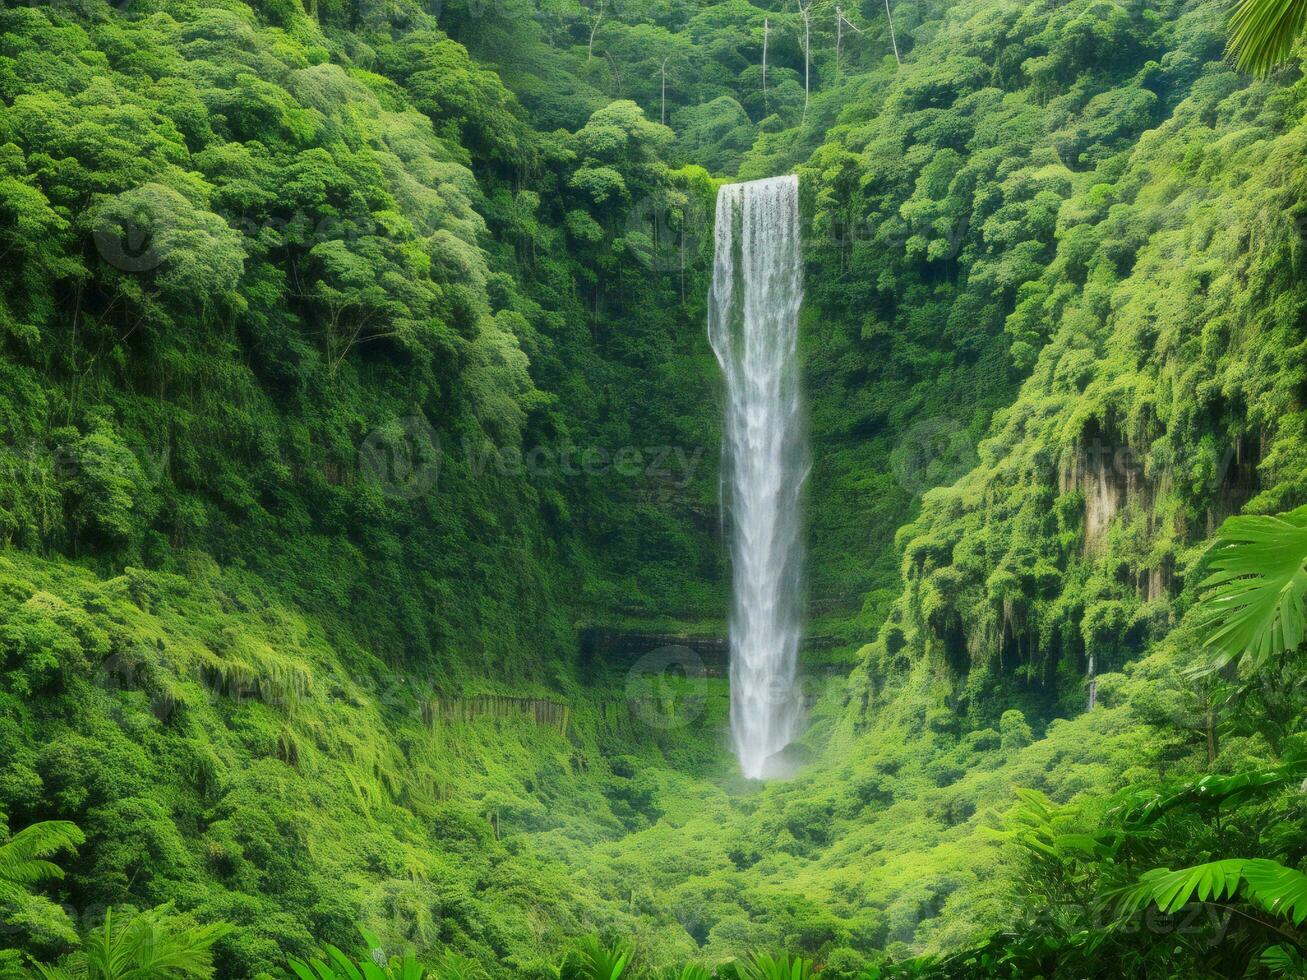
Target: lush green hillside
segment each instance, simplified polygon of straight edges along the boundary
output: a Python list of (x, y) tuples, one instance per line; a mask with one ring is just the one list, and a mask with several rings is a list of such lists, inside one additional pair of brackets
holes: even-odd
[[(67, 0), (0, 9), (0, 663), (0, 975), (92, 949), (102, 915), (171, 905), (160, 931), (213, 949), (188, 966), (137, 977), (281, 975), (328, 943), (354, 950), (360, 922), (391, 952), (411, 947), (436, 976), (552, 976), (559, 956), (587, 935), (636, 948), (627, 974), (698, 961), (744, 976), (750, 953), (785, 950), (815, 960), (826, 976), (1233, 976), (1301, 970), (1304, 860), (1302, 655), (1289, 617), (1276, 648), (1202, 673), (1220, 607), (1200, 604), (1212, 536), (1230, 515), (1286, 512), (1304, 502), (1303, 90), (1296, 65), (1255, 82), (1224, 63), (1225, 9), (1218, 3), (926, 3), (894, 9), (894, 57), (883, 4), (810, 8), (807, 50), (801, 12), (736, 2), (608, 4), (378, 0)], [(798, 170), (808, 259), (801, 349), (814, 464), (808, 492), (811, 632), (835, 640), (804, 655), (810, 721), (796, 778), (760, 785), (741, 781), (725, 744), (726, 680), (662, 677), (660, 662), (583, 649), (583, 630), (721, 633), (727, 586), (718, 507), (719, 382), (704, 331), (713, 193), (722, 180)], [(1129, 892), (1150, 869), (1248, 858), (1186, 891)], [(1302, 599), (1293, 518), (1256, 569), (1290, 559), (1281, 594)], [(192, 922), (232, 926), (195, 940)]]

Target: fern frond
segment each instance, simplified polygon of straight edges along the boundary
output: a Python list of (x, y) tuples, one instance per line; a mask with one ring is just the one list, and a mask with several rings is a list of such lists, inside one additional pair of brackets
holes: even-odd
[(74, 823), (66, 821), (47, 821), (30, 825), (12, 836), (9, 840), (0, 846), (0, 882), (20, 886), (30, 886), (44, 880), (63, 878), (62, 870), (47, 859), (61, 852), (73, 852), (86, 839)]

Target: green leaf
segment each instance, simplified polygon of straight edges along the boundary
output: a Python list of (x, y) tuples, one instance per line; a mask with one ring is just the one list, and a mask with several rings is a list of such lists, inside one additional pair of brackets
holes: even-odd
[(1215, 570), (1202, 584), (1206, 589), (1196, 609), (1205, 644), (1218, 652), (1212, 669), (1217, 669), (1242, 656), (1257, 668), (1272, 658), (1299, 647), (1305, 630), (1303, 605), (1307, 592), (1307, 506), (1280, 516), (1242, 516), (1229, 519), (1218, 533), (1214, 546), (1212, 566)]
[(66, 821), (48, 821), (29, 825), (0, 846), (0, 884), (19, 886), (30, 886), (47, 879), (64, 877), (62, 870), (46, 859), (62, 851), (74, 851), (84, 840), (83, 834), (73, 823)]
[(1291, 56), (1294, 45), (1307, 23), (1307, 0), (1241, 0), (1231, 16), (1228, 49), (1238, 70), (1259, 76), (1264, 75)]
[(339, 968), (339, 975), (350, 980), (364, 980), (363, 975), (353, 961), (338, 948), (330, 944), (324, 944), (325, 951), (330, 958)]
[(625, 972), (631, 956), (630, 951), (619, 946), (605, 947), (597, 938), (589, 937), (579, 944), (576, 950), (569, 954), (560, 972), (561, 976), (575, 980), (619, 980)]
[(1269, 913), (1288, 919), (1297, 927), (1307, 918), (1307, 875), (1267, 859), (1231, 858), (1179, 870), (1156, 869), (1143, 875), (1137, 884), (1123, 890), (1118, 910), (1124, 918), (1151, 904), (1168, 913), (1176, 912), (1195, 900), (1202, 902), (1231, 898), (1241, 893), (1245, 899)]
[(1307, 777), (1307, 760), (1296, 759), (1269, 770), (1256, 770), (1230, 775), (1209, 774), (1169, 785), (1161, 789), (1150, 787), (1135, 787), (1118, 795), (1119, 802), (1108, 810), (1108, 814), (1134, 832), (1150, 826), (1163, 815), (1181, 806), (1195, 806), (1207, 809), (1231, 809), (1252, 799), (1262, 797), (1290, 785), (1295, 785)]
[(287, 961), (291, 969), (301, 980), (335, 980), (335, 975), (329, 969), (324, 967), (328, 971), (320, 977), (309, 965), (295, 958), (292, 957)]
[(1307, 976), (1307, 960), (1295, 950), (1283, 944), (1270, 947), (1261, 954), (1259, 960), (1272, 974), (1299, 978)]

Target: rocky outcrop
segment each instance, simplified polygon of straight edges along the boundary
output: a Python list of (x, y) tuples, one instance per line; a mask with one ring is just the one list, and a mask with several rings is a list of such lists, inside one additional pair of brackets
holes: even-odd
[(1089, 555), (1101, 550), (1112, 521), (1127, 504), (1136, 503), (1146, 510), (1151, 506), (1156, 494), (1156, 487), (1146, 471), (1144, 456), (1114, 430), (1091, 423), (1063, 460), (1058, 473), (1059, 490), (1063, 495), (1078, 490), (1084, 501), (1084, 552)]

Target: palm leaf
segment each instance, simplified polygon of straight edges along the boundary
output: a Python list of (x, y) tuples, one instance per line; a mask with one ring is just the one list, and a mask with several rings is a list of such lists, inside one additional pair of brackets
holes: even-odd
[[(325, 959), (313, 959), (307, 963), (292, 957), (287, 961), (289, 966), (299, 980), (421, 980), (426, 971), (412, 950), (408, 950), (402, 958), (398, 956), (387, 957), (380, 940), (375, 934), (360, 926), (359, 930), (368, 947), (365, 954), (356, 959), (332, 944), (324, 944)], [(444, 973), (438, 967), (434, 975), (442, 980), (465, 980), (483, 975), (466, 969), (460, 973)], [(452, 961), (475, 965), (472, 961), (453, 956)], [(451, 963), (451, 954), (447, 954), (446, 961)]]
[(291, 956), (288, 960), (288, 965), (300, 980), (337, 980), (336, 975), (325, 964), (321, 964), (325, 973), (317, 971), (313, 966)]
[(1231, 898), (1240, 893), (1249, 901), (1269, 913), (1290, 920), (1296, 928), (1307, 918), (1307, 875), (1267, 859), (1232, 858), (1174, 871), (1157, 869), (1144, 874), (1137, 884), (1123, 891), (1118, 910), (1124, 918), (1151, 904), (1168, 913), (1174, 913), (1195, 900), (1205, 902)]
[(687, 964), (679, 969), (671, 968), (664, 974), (665, 980), (710, 980), (712, 975), (708, 968), (698, 964)]
[(35, 962), (35, 967), (45, 980), (68, 980), (73, 977), (95, 980), (207, 980), (213, 973), (212, 945), (232, 929), (226, 924), (196, 925), (186, 917), (171, 915), (168, 906), (137, 914), (125, 927), (117, 925), (111, 909), (107, 912), (103, 924), (85, 935), (80, 950), (66, 958), (56, 967)]
[(1307, 759), (1295, 759), (1281, 766), (1266, 770), (1253, 770), (1228, 776), (1209, 774), (1170, 785), (1160, 790), (1153, 788), (1135, 788), (1117, 795), (1121, 801), (1108, 810), (1108, 816), (1132, 830), (1140, 830), (1155, 823), (1159, 817), (1181, 806), (1197, 806), (1207, 809), (1234, 808), (1251, 799), (1264, 796), (1299, 782), (1307, 775)]
[[(387, 958), (380, 942), (376, 935), (360, 927), (360, 931), (368, 944), (371, 958), (360, 960), (365, 976), (370, 980), (421, 980), (426, 973), (426, 967), (418, 961), (413, 949), (407, 949), (402, 957), (397, 955)], [(470, 980), (484, 975), (476, 961), (448, 952), (435, 974), (442, 980)], [(438, 969), (444, 969), (447, 973), (441, 974)]]
[(1216, 537), (1212, 562), (1213, 572), (1202, 584), (1205, 589), (1196, 613), (1205, 644), (1218, 652), (1212, 668), (1217, 669), (1242, 656), (1257, 668), (1282, 652), (1296, 650), (1304, 635), (1304, 599), (1307, 595), (1307, 506), (1280, 516), (1241, 516), (1228, 519)]
[(577, 947), (567, 958), (560, 973), (567, 980), (619, 980), (623, 975), (629, 963), (631, 952), (621, 946), (605, 947), (597, 938), (590, 937), (580, 942)]
[(212, 945), (231, 932), (233, 927), (224, 923), (194, 924), (181, 917), (162, 915), (151, 919), (147, 940), (141, 949), (149, 955), (142, 963), (143, 970), (149, 975), (208, 977), (213, 973)]
[(1269, 912), (1288, 919), (1297, 927), (1307, 920), (1307, 875), (1269, 860), (1254, 860), (1247, 863), (1243, 872), (1249, 896)]
[(338, 948), (330, 944), (324, 944), (324, 948), (329, 958), (335, 965), (329, 969), (343, 980), (364, 980), (364, 975), (351, 959)]
[(67, 968), (61, 965), (51, 965), (33, 960), (33, 966), (39, 974), (45, 980), (76, 980), (74, 973)]
[(74, 823), (66, 821), (47, 821), (30, 825), (14, 835), (0, 847), (0, 883), (18, 886), (29, 886), (51, 878), (58, 879), (63, 877), (62, 869), (46, 859), (63, 851), (73, 852), (84, 840), (84, 836)]
[(1238, 70), (1259, 76), (1264, 75), (1291, 56), (1294, 45), (1307, 23), (1307, 0), (1241, 0), (1231, 16), (1228, 50)]
[(1283, 944), (1270, 947), (1261, 954), (1259, 961), (1273, 975), (1300, 977), (1307, 976), (1307, 960), (1295, 950)]

